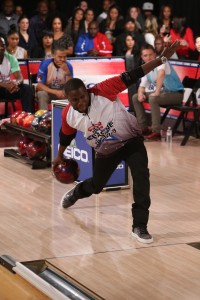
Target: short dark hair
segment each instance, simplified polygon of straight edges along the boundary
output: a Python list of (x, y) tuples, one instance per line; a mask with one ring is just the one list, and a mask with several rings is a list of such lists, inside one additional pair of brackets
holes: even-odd
[(64, 88), (64, 89), (66, 96), (70, 91), (80, 89), (78, 88), (84, 87), (85, 89), (85, 85), (84, 83), (81, 79), (77, 78), (73, 78), (69, 80), (65, 83)]
[(143, 50), (151, 49), (152, 50), (155, 52), (155, 48), (151, 45), (147, 43), (146, 43), (142, 45), (140, 51), (141, 54)]
[(54, 55), (57, 50), (62, 51), (66, 51), (66, 49), (63, 45), (63, 44), (60, 43), (59, 40), (55, 41), (54, 40), (52, 47), (52, 52)]

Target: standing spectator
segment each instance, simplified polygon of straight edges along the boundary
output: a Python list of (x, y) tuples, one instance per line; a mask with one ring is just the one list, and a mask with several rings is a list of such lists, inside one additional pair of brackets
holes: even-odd
[(89, 25), (88, 29), (88, 33), (83, 34), (79, 36), (77, 43), (75, 47), (75, 56), (82, 56), (80, 57), (87, 56), (112, 56), (112, 48), (113, 48), (109, 40), (106, 35), (99, 32), (99, 26), (97, 21), (92, 21)]
[(29, 58), (31, 51), (33, 47), (38, 46), (38, 44), (34, 34), (30, 29), (29, 26), (29, 19), (25, 16), (21, 16), (18, 21), (19, 33), (19, 46), (25, 49), (26, 49), (27, 53)]
[[(5, 41), (3, 37), (0, 37), (0, 70), (1, 68), (0, 77), (0, 97), (3, 99), (20, 99), (22, 104), (22, 109), (27, 112), (33, 112), (33, 93), (31, 88), (28, 84), (24, 84), (23, 81), (23, 77), (20, 70), (19, 64), (16, 58), (12, 55), (5, 51), (6, 49)], [(13, 79), (11, 79), (10, 75), (12, 74)]]
[(17, 30), (15, 25), (13, 24), (7, 35), (7, 46), (6, 48), (7, 52), (14, 56), (18, 59), (24, 59), (28, 58), (27, 50), (19, 46), (19, 34), (18, 30)]
[(43, 30), (42, 35), (41, 44), (33, 48), (32, 48), (30, 57), (33, 58), (45, 58), (43, 59), (51, 58), (53, 55), (52, 51), (53, 43), (53, 31)]
[(180, 40), (180, 46), (177, 50), (176, 52), (179, 58), (182, 59), (189, 59), (189, 55), (191, 50), (194, 51), (195, 49), (194, 38), (192, 29), (186, 25), (186, 18), (184, 17), (174, 17), (172, 22), (173, 26), (171, 30), (170, 31), (171, 41), (173, 42), (176, 40)]
[(87, 34), (88, 30), (89, 23), (95, 20), (95, 14), (93, 9), (89, 8), (85, 11), (84, 18), (84, 29)]
[(110, 40), (111, 44), (114, 44), (115, 40), (117, 35), (121, 34), (123, 31), (123, 18), (120, 12), (120, 8), (116, 5), (112, 5), (109, 9), (107, 18), (102, 21), (99, 26), (100, 26), (100, 32), (104, 33), (108, 38)]
[[(177, 104), (181, 104), (183, 98), (184, 88), (177, 74), (173, 68), (165, 58), (162, 58), (162, 64), (143, 77), (142, 78), (139, 86), (138, 91), (132, 98), (134, 110), (136, 114), (136, 117), (141, 128), (144, 136), (146, 140), (155, 141), (161, 140), (160, 129), (161, 131), (160, 118), (160, 105)], [(151, 61), (156, 58), (156, 53), (154, 47), (146, 43), (141, 49), (141, 56), (142, 60), (146, 63)], [(144, 100), (150, 103), (151, 109), (152, 126), (150, 130), (148, 127), (147, 120), (144, 109), (143, 104)]]
[(4, 0), (2, 4), (2, 11), (0, 14), (0, 34), (6, 38), (7, 34), (10, 29), (10, 27), (13, 23), (18, 29), (18, 20), (19, 16), (14, 13), (15, 12), (15, 8), (13, 0)]
[(53, 33), (54, 43), (56, 43), (58, 42), (60, 46), (62, 44), (66, 51), (67, 56), (71, 56), (73, 54), (74, 46), (72, 39), (70, 35), (64, 32), (64, 27), (65, 29), (66, 25), (63, 18), (59, 15), (53, 15), (51, 19), (50, 20), (50, 29)]
[(84, 33), (85, 33), (84, 24), (84, 11), (79, 7), (75, 9), (73, 13), (72, 18), (68, 20), (68, 23), (65, 32), (71, 36), (73, 41), (73, 44), (76, 45), (77, 40), (80, 35)]
[(37, 7), (37, 14), (30, 18), (30, 30), (32, 30), (38, 43), (40, 43), (41, 38), (41, 34), (44, 29), (46, 29), (46, 21), (48, 14), (49, 11), (48, 6), (48, 1), (46, 0), (39, 0)]
[(19, 16), (19, 17), (25, 14), (22, 6), (20, 5), (16, 5), (15, 10), (15, 14)]
[(67, 98), (66, 97), (63, 90), (63, 86), (69, 79), (73, 77), (73, 70), (72, 65), (65, 59), (67, 58), (65, 48), (61, 45), (56, 44), (53, 48), (53, 58), (47, 59), (41, 62), (38, 73), (37, 80), (36, 91), (37, 97), (39, 104), (39, 109), (48, 110), (48, 103), (52, 100), (63, 99)]

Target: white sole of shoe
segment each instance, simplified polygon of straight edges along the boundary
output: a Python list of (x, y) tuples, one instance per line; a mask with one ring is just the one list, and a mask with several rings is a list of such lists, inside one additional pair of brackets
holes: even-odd
[(66, 195), (67, 194), (72, 191), (75, 187), (72, 188), (65, 193), (62, 197), (60, 203), (60, 207), (63, 209), (65, 209), (62, 204), (63, 204), (64, 199)]
[(153, 241), (153, 236), (152, 238), (147, 240), (143, 239), (142, 239), (136, 234), (132, 232), (132, 237), (136, 238), (139, 242), (146, 244), (152, 243)]

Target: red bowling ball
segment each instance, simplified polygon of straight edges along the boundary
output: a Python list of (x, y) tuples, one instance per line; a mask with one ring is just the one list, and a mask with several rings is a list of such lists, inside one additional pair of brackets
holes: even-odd
[(62, 164), (58, 164), (53, 170), (55, 176), (58, 181), (62, 183), (68, 184), (72, 183), (77, 180), (78, 177), (80, 173), (80, 169), (78, 164), (75, 160), (71, 159), (65, 159), (63, 163)]

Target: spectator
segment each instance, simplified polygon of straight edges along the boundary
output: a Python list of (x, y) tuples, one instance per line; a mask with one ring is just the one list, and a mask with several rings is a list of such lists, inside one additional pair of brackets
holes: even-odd
[(150, 45), (154, 46), (155, 37), (157, 36), (158, 32), (158, 25), (156, 19), (157, 18), (149, 18), (149, 17), (145, 19), (144, 36), (146, 43), (150, 44)]
[(121, 34), (123, 31), (123, 18), (120, 12), (120, 8), (116, 5), (112, 5), (109, 9), (107, 18), (102, 21), (99, 26), (100, 26), (100, 32), (104, 33), (108, 38), (110, 40), (111, 44), (114, 44), (117, 35)]
[(145, 42), (143, 34), (139, 31), (138, 32), (137, 27), (133, 18), (129, 17), (127, 17), (124, 23), (124, 28), (123, 33), (122, 33), (116, 37), (116, 40), (114, 44), (114, 55), (119, 56), (123, 53), (125, 46), (125, 38), (127, 33), (128, 33), (135, 37), (135, 40), (137, 45), (138, 51)]
[(48, 1), (46, 0), (39, 0), (37, 7), (37, 14), (30, 18), (30, 30), (33, 32), (38, 43), (39, 44), (41, 40), (41, 34), (44, 29), (46, 29), (46, 20), (49, 12), (48, 5)]
[(84, 19), (83, 21), (84, 15), (84, 11), (80, 8), (76, 8), (73, 13), (73, 15), (72, 17), (68, 22), (65, 32), (71, 36), (73, 41), (73, 44), (76, 45), (77, 40), (79, 36), (80, 35), (84, 33), (85, 33), (84, 24)]
[[(33, 112), (33, 93), (31, 87), (28, 85), (23, 83), (23, 77), (20, 70), (19, 64), (16, 58), (12, 55), (5, 51), (6, 49), (5, 41), (3, 37), (0, 37), (0, 66), (1, 70), (0, 75), (0, 97), (3, 99), (20, 99), (22, 104), (22, 107), (23, 111), (29, 112)], [(9, 78), (11, 74), (14, 79)]]
[(28, 57), (30, 57), (30, 55), (32, 48), (38, 46), (38, 44), (34, 34), (30, 29), (29, 26), (29, 19), (25, 16), (21, 16), (18, 21), (19, 31), (19, 46), (25, 49), (26, 49), (27, 53), (28, 53)]
[(190, 52), (190, 57), (193, 61), (194, 60), (200, 61), (200, 35), (198, 35), (195, 39), (195, 50)]
[(19, 33), (15, 25), (13, 24), (10, 29), (7, 35), (7, 46), (6, 48), (7, 52), (14, 56), (18, 59), (26, 59), (28, 56), (27, 51), (23, 48), (19, 46)]
[(135, 21), (136, 25), (139, 31), (140, 30), (142, 33), (144, 30), (144, 19), (141, 13), (140, 14), (140, 9), (136, 6), (132, 5), (131, 8), (130, 6), (127, 12), (127, 17), (133, 18)]
[(31, 54), (30, 57), (33, 58), (43, 58), (45, 59), (50, 58), (54, 55), (52, 54), (53, 40), (53, 31), (43, 30), (41, 43), (40, 45), (35, 47), (31, 50)]
[(186, 26), (186, 18), (184, 17), (174, 17), (172, 22), (173, 26), (171, 30), (170, 31), (171, 41), (173, 42), (176, 40), (180, 40), (180, 46), (177, 50), (176, 52), (179, 58), (182, 59), (189, 59), (190, 51), (194, 51), (195, 50), (195, 46), (193, 32), (191, 28)]
[[(155, 39), (154, 44), (155, 51), (158, 57), (159, 56), (162, 54), (162, 53), (165, 47), (165, 43), (163, 39), (159, 34)], [(170, 59), (178, 59), (178, 58), (176, 53), (174, 53)]]
[(172, 21), (173, 17), (172, 6), (168, 4), (163, 4), (160, 11), (160, 14), (158, 22), (158, 28), (159, 33), (163, 38), (167, 35), (170, 35), (170, 31), (172, 27)]
[(10, 26), (14, 24), (18, 29), (18, 18), (19, 18), (15, 13), (15, 8), (13, 0), (4, 0), (2, 6), (2, 11), (0, 14), (0, 34), (6, 38), (7, 34), (10, 29)]
[(65, 29), (66, 25), (63, 18), (59, 15), (53, 15), (50, 21), (50, 30), (52, 30), (54, 39), (54, 43), (58, 41), (60, 46), (62, 44), (66, 51), (67, 56), (72, 56), (74, 49), (74, 45), (72, 39), (70, 35), (64, 32), (64, 27)]
[(21, 16), (25, 14), (22, 6), (18, 5), (15, 7), (15, 14), (20, 17)]
[(88, 8), (88, 4), (87, 1), (80, 1), (78, 5), (79, 9), (80, 7), (85, 13)]
[(87, 56), (112, 56), (112, 48), (113, 48), (109, 40), (106, 35), (99, 32), (99, 26), (97, 21), (92, 21), (89, 25), (88, 29), (88, 33), (83, 34), (79, 36), (77, 43), (75, 47), (75, 56), (82, 56), (80, 57)]
[[(133, 106), (135, 111), (138, 122), (143, 132), (144, 138), (147, 140), (154, 141), (161, 140), (160, 129), (161, 131), (160, 118), (160, 105), (173, 104), (181, 104), (183, 98), (184, 88), (178, 76), (172, 66), (166, 60), (164, 56), (162, 59), (163, 64), (153, 70), (142, 78), (137, 93), (132, 97), (133, 102)], [(142, 47), (141, 52), (141, 56), (142, 60), (146, 63), (151, 61), (156, 58), (156, 54), (155, 50), (151, 45), (147, 44)], [(144, 109), (143, 104), (144, 100), (150, 103), (151, 108), (152, 128), (148, 128), (147, 120)]]
[(37, 80), (36, 91), (37, 97), (39, 104), (39, 109), (48, 110), (48, 104), (51, 100), (56, 99), (54, 100), (61, 99), (65, 99), (66, 97), (63, 90), (63, 86), (69, 79), (73, 77), (73, 70), (72, 65), (65, 59), (67, 58), (65, 48), (61, 45), (58, 44), (53, 47), (53, 58), (47, 59), (41, 62), (38, 73)]
[(103, 3), (103, 11), (97, 18), (97, 22), (100, 24), (102, 20), (106, 19), (108, 15), (108, 13), (110, 6), (115, 4), (115, 1), (109, 0), (104, 0)]
[(89, 8), (85, 11), (84, 18), (84, 29), (87, 34), (88, 30), (89, 23), (95, 20), (95, 14), (93, 9)]

